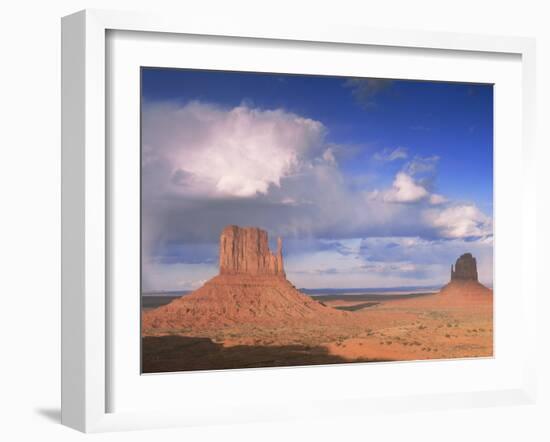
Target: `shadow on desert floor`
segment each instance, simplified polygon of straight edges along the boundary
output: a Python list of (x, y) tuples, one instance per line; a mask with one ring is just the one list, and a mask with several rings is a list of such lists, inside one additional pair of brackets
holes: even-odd
[(380, 362), (381, 360), (360, 359), (352, 361), (336, 355), (329, 354), (326, 347), (301, 345), (262, 346), (250, 345), (239, 345), (226, 347), (213, 341), (209, 338), (180, 336), (174, 336), (146, 337), (142, 338), (143, 373), (155, 373), (180, 371), (272, 367), (333, 364), (355, 362)]

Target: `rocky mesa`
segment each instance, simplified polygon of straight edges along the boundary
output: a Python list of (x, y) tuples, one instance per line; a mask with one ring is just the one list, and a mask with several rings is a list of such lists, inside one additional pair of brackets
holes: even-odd
[(277, 251), (275, 255), (269, 250), (268, 237), (267, 232), (258, 228), (252, 227), (247, 227), (243, 228), (233, 225), (224, 228), (220, 237), (219, 260), (220, 275), (273, 275), (285, 277), (283, 265), (282, 248), (282, 240), (279, 236), (277, 240)]
[(154, 333), (161, 330), (212, 329), (237, 325), (274, 326), (311, 322), (323, 325), (330, 325), (346, 318), (349, 314), (324, 305), (301, 293), (286, 279), (283, 262), (282, 239), (278, 239), (276, 253), (270, 252), (267, 231), (254, 227), (241, 227), (232, 225), (224, 228), (220, 236), (219, 255), (219, 274), (192, 293), (175, 300), (166, 305), (144, 313), (142, 317), (143, 334)]
[(492, 301), (492, 290), (479, 283), (478, 278), (477, 262), (475, 257), (470, 253), (465, 253), (458, 258), (453, 266), (451, 264), (450, 282), (441, 289), (440, 293), (446, 295), (451, 295), (457, 297), (467, 298), (473, 300)]
[(477, 262), (471, 253), (465, 253), (458, 258), (454, 266), (451, 264), (451, 281), (457, 280), (466, 281), (478, 281)]

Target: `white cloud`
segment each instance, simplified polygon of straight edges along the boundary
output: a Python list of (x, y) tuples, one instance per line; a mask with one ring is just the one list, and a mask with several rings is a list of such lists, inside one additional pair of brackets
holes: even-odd
[[(378, 237), (464, 238), (487, 236), (492, 230), (491, 219), (472, 205), (451, 206), (444, 196), (431, 192), (426, 180), (413, 175), (436, 168), (438, 157), (415, 158), (397, 173), (390, 188), (372, 191), (376, 175), (364, 181), (352, 181), (342, 168), (354, 152), (346, 146), (330, 145), (325, 142), (326, 129), (323, 124), (282, 110), (263, 110), (244, 105), (230, 109), (195, 102), (184, 105), (170, 103), (145, 105), (143, 114), (142, 207), (142, 242), (144, 286), (156, 288), (163, 287), (192, 288), (195, 281), (206, 279), (217, 271), (215, 263), (200, 265), (185, 261), (168, 263), (158, 259), (174, 244), (184, 244), (187, 255), (194, 255), (192, 244), (216, 245), (222, 228), (227, 224), (256, 225), (268, 230), (271, 237), (283, 235), (286, 245), (294, 239), (336, 239)], [(411, 284), (422, 274), (436, 274), (432, 267), (419, 267), (411, 257), (395, 256), (389, 265), (379, 258), (370, 260), (370, 271), (355, 259), (359, 253), (349, 249), (345, 258), (333, 253), (316, 253), (302, 258), (305, 267), (295, 273), (298, 283), (321, 286), (331, 283), (350, 286)], [(388, 158), (403, 159), (406, 150), (388, 151)], [(400, 278), (388, 280), (378, 269), (394, 270), (390, 275), (402, 274)], [(355, 273), (345, 273), (345, 268)]]
[(435, 205), (439, 205), (448, 202), (448, 199), (442, 195), (433, 193), (435, 194), (433, 194), (430, 195), (429, 200), (430, 204)]
[(417, 203), (426, 200), (433, 206), (441, 205), (448, 202), (448, 199), (442, 195), (434, 193), (430, 193), (426, 187), (420, 182), (414, 179), (412, 176), (402, 171), (397, 173), (391, 187), (382, 191), (375, 190), (368, 193), (369, 199), (374, 200), (378, 199), (390, 203)]
[(370, 194), (372, 198), (376, 199), (379, 198), (386, 202), (397, 203), (410, 203), (417, 202), (429, 196), (429, 192), (423, 186), (418, 183), (409, 175), (403, 172), (398, 172), (392, 184), (392, 187), (383, 191), (375, 191)]
[(425, 212), (426, 220), (439, 231), (442, 236), (448, 238), (458, 238), (483, 237), (492, 234), (492, 219), (486, 215), (473, 204), (468, 204), (464, 205), (459, 205), (448, 207), (442, 210), (429, 210)]
[[(230, 109), (224, 109), (213, 105), (191, 102), (183, 106), (171, 103), (145, 105), (143, 113), (144, 137), (144, 167), (154, 164), (157, 169), (159, 161), (165, 163), (166, 167), (162, 172), (164, 178), (171, 180), (165, 183), (171, 190), (187, 195), (249, 197), (258, 194), (266, 194), (271, 185), (280, 186), (281, 179), (297, 171), (303, 158), (322, 147), (325, 133), (325, 128), (322, 123), (280, 110), (260, 110), (243, 105)], [(328, 149), (325, 153), (325, 161), (336, 161)]]
[(433, 155), (428, 157), (415, 156), (412, 160), (405, 165), (404, 170), (406, 173), (412, 176), (414, 175), (426, 173), (434, 171), (440, 159), (440, 157), (436, 155)]
[(390, 162), (401, 159), (406, 159), (408, 156), (407, 149), (402, 147), (398, 147), (393, 149), (386, 148), (379, 152), (376, 152), (373, 157), (376, 160), (386, 162)]
[(337, 164), (333, 149), (334, 148), (327, 148), (323, 153), (322, 157), (328, 164), (335, 165)]

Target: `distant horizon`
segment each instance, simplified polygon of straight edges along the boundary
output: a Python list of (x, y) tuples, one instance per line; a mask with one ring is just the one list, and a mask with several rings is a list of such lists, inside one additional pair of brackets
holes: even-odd
[[(335, 288), (319, 287), (313, 288), (301, 287), (297, 287), (297, 290), (301, 291), (307, 294), (316, 294), (312, 292), (326, 291), (327, 292), (350, 292), (348, 293), (356, 292), (360, 295), (364, 290), (372, 293), (377, 291), (382, 292), (396, 292), (422, 290), (428, 290), (440, 288), (451, 281), (448, 281), (443, 283), (431, 285), (407, 286), (383, 287), (351, 287)], [(195, 289), (184, 289), (180, 290), (174, 289), (172, 290), (162, 290), (142, 291), (141, 294), (143, 296), (159, 294), (178, 293), (192, 293)], [(492, 283), (488, 283), (483, 281), (478, 281), (482, 284), (489, 288), (493, 287)]]
[(493, 85), (485, 84), (386, 79), (154, 68), (142, 68), (142, 144), (141, 148), (142, 210), (142, 286), (145, 292), (192, 291), (217, 274), (218, 241), (221, 230), (228, 224), (255, 226), (268, 231), (270, 244), (282, 236), (286, 276), (297, 287), (319, 287), (320, 291), (348, 286), (366, 289), (442, 286), (450, 279), (450, 267), (461, 254), (469, 252), (476, 256), (480, 281), (492, 287), (493, 273)]

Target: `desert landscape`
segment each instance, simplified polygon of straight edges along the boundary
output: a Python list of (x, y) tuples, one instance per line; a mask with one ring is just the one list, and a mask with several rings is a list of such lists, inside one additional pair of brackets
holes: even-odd
[(141, 147), (140, 228), (141, 370), (146, 373), (487, 357), (493, 357), (493, 288), (494, 280), (493, 159), (494, 84), (346, 76), (149, 67), (141, 67)]
[(301, 292), (285, 276), (282, 239), (278, 239), (276, 253), (270, 251), (267, 231), (258, 228), (229, 225), (221, 232), (219, 246), (219, 274), (191, 293), (179, 297), (171, 296), (165, 305), (147, 304), (142, 309), (142, 373), (263, 367), (295, 366), (342, 363), (485, 357), (493, 356), (493, 291), (479, 282), (476, 259), (469, 253), (463, 253), (450, 268), (449, 282), (437, 291), (417, 293), (310, 296)]

